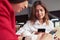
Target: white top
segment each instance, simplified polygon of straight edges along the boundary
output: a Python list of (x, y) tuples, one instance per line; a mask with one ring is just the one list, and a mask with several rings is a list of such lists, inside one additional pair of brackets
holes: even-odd
[(21, 35), (23, 32), (24, 36), (30, 36), (34, 35), (33, 32), (37, 31), (39, 28), (41, 28), (39, 29), (45, 28), (45, 32), (48, 33), (54, 29), (54, 25), (52, 21), (49, 20), (49, 25), (46, 25), (46, 23), (44, 23), (41, 25), (38, 20), (35, 22), (36, 23), (32, 25), (30, 21), (27, 21), (27, 22), (23, 27), (18, 30), (16, 34), (19, 35)]

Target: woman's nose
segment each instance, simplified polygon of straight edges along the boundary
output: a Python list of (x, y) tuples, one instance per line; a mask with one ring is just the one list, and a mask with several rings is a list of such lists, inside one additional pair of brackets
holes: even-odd
[(24, 5), (23, 9), (28, 8), (28, 5)]
[(24, 8), (28, 8), (28, 2), (26, 2), (24, 6)]
[(25, 5), (24, 8), (28, 8), (28, 5)]

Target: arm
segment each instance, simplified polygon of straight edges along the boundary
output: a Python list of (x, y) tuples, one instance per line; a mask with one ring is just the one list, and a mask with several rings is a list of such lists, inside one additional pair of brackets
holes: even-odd
[(31, 34), (29, 26), (29, 22), (27, 22), (23, 27), (18, 30), (16, 34), (19, 35), (23, 35), (21, 34), (28, 35), (27, 32), (30, 34)]
[[(0, 11), (0, 40), (17, 40), (15, 33), (15, 29), (14, 31), (11, 25), (10, 18), (9, 20), (9, 15), (7, 13)], [(1, 12), (2, 12), (2, 13), (1, 14)]]
[[(36, 35), (33, 33), (32, 32), (33, 27), (32, 29), (33, 26), (30, 25), (30, 22), (28, 22), (16, 33), (21, 35), (22, 33), (24, 37), (27, 37), (25, 39), (27, 40), (28, 37), (28, 39), (31, 38), (32, 40), (37, 39), (37, 35)], [(23, 32), (23, 30), (24, 30), (24, 31)]]
[(46, 28), (49, 30), (48, 33), (53, 30), (54, 30), (54, 26), (53, 22), (49, 20), (49, 24), (48, 27), (50, 28)]
[(52, 29), (50, 30), (54, 30), (54, 24), (51, 20), (49, 23), (49, 27)]

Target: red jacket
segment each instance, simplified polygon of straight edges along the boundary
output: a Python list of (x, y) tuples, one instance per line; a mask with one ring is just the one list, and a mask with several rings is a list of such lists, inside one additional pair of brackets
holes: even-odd
[(0, 40), (17, 40), (17, 37), (15, 33), (16, 33), (15, 30), (16, 32), (15, 25), (15, 15), (13, 10), (9, 2), (7, 1), (9, 0), (0, 0)]

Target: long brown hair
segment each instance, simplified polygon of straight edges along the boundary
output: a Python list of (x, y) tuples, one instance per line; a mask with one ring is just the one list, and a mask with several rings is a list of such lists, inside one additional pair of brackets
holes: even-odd
[(49, 19), (48, 15), (48, 11), (44, 5), (41, 1), (35, 1), (33, 4), (31, 11), (30, 18), (29, 20), (34, 23), (37, 19), (36, 14), (36, 7), (37, 5), (41, 5), (44, 9), (45, 11), (45, 15), (43, 19), (43, 22), (47, 22), (45, 23), (48, 24), (48, 19)]

